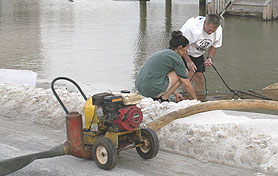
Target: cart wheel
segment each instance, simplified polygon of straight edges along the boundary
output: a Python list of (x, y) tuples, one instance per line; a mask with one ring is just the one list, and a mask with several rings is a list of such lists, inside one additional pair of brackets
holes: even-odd
[(111, 140), (108, 138), (104, 137), (97, 140), (96, 141), (93, 146), (93, 157), (96, 164), (99, 168), (106, 170), (110, 170), (114, 168), (116, 164), (117, 154), (116, 148), (115, 147)]
[(136, 147), (137, 153), (144, 159), (150, 159), (156, 156), (158, 152), (159, 148), (159, 143), (158, 138), (156, 134), (152, 129), (148, 128), (144, 129), (141, 129), (141, 133), (142, 141), (140, 143), (143, 145), (139, 147)]

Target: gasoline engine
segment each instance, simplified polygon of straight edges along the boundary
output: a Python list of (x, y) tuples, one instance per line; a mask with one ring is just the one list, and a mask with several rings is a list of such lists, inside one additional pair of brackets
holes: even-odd
[[(108, 131), (118, 132), (128, 130), (133, 130), (137, 129), (142, 122), (143, 118), (143, 115), (140, 108), (135, 105), (140, 102), (141, 98), (138, 94), (127, 91), (122, 91), (119, 93), (101, 93), (93, 95), (87, 102), (85, 105), (85, 114), (86, 122), (89, 126), (88, 130), (95, 131), (99, 131), (99, 128)], [(96, 115), (91, 120), (90, 115), (92, 113)]]

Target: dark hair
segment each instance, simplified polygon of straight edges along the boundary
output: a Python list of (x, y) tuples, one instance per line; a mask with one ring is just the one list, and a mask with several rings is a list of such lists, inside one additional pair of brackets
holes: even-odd
[(215, 14), (209, 14), (207, 15), (206, 16), (206, 23), (207, 25), (212, 24), (214, 24), (212, 25), (218, 27), (220, 24), (220, 19), (219, 15)]
[(189, 43), (188, 39), (185, 37), (183, 35), (181, 31), (173, 31), (172, 34), (172, 38), (169, 43), (170, 47), (170, 49), (175, 49), (179, 47), (181, 44), (184, 47), (186, 47)]

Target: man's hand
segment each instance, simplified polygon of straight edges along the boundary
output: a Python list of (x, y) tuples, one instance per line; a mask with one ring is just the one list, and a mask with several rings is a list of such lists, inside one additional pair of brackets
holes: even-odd
[(188, 61), (187, 63), (187, 67), (188, 67), (190, 71), (195, 72), (197, 69), (196, 65), (192, 62), (194, 61)]
[(210, 57), (209, 57), (205, 60), (204, 65), (205, 66), (211, 66), (212, 62), (212, 58)]

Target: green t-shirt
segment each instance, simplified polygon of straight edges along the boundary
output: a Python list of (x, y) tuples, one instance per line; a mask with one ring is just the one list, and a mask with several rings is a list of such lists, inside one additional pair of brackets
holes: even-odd
[(135, 85), (140, 94), (146, 97), (150, 97), (154, 98), (155, 97), (162, 92), (164, 92), (167, 90), (169, 83), (168, 73), (172, 72), (170, 71), (175, 71), (178, 76), (182, 78), (187, 79), (186, 72), (186, 68), (182, 59), (176, 52), (170, 49), (166, 49), (164, 50), (158, 51), (148, 58), (136, 78)]

